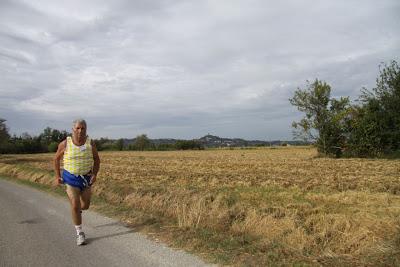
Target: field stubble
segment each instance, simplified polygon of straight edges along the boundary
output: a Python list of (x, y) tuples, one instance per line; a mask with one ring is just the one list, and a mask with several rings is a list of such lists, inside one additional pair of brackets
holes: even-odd
[[(116, 205), (120, 204), (156, 217), (166, 218), (174, 239), (187, 249), (204, 252), (219, 262), (237, 265), (251, 265), (303, 263), (313, 265), (400, 265), (400, 160), (370, 159), (333, 159), (317, 157), (315, 149), (306, 147), (284, 148), (158, 152), (101, 152), (101, 171), (94, 189), (95, 194)], [(0, 173), (21, 178), (28, 177), (37, 182), (48, 184), (52, 183), (52, 154), (38, 155), (13, 155), (0, 157)]]

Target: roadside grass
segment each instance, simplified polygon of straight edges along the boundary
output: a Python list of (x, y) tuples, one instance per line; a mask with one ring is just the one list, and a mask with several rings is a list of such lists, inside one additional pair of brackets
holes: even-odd
[[(248, 150), (229, 150), (154, 152), (105, 152), (100, 154), (102, 161), (101, 172), (94, 188), (93, 208), (109, 216), (117, 218), (157, 240), (161, 240), (174, 247), (183, 248), (199, 255), (209, 261), (225, 265), (246, 266), (393, 266), (400, 266), (400, 166), (398, 160), (378, 159), (338, 159), (318, 158), (313, 148), (260, 148)], [(22, 179), (29, 178), (31, 184), (45, 184), (44, 189), (54, 191), (50, 184), (53, 180), (51, 154), (36, 155), (0, 155), (0, 174)]]

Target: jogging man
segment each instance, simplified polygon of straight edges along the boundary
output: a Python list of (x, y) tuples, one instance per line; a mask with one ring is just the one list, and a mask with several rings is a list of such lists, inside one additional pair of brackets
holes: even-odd
[[(58, 145), (58, 149), (54, 158), (55, 180), (55, 185), (66, 184), (66, 191), (70, 201), (71, 206), (72, 218), (77, 234), (77, 246), (85, 244), (85, 235), (82, 229), (82, 210), (88, 209), (90, 205), (91, 193), (91, 185), (96, 181), (96, 177), (100, 166), (100, 159), (95, 144), (86, 134), (87, 126), (86, 121), (82, 119), (78, 119), (73, 122), (72, 137), (68, 137)], [(60, 164), (62, 158), (63, 160), (63, 170), (61, 175)]]

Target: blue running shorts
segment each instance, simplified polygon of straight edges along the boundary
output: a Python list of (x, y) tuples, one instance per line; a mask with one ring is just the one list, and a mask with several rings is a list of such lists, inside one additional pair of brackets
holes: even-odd
[(91, 186), (91, 175), (88, 174), (84, 175), (75, 175), (65, 170), (63, 170), (62, 175), (63, 183), (71, 186), (79, 188), (82, 191), (86, 188)]

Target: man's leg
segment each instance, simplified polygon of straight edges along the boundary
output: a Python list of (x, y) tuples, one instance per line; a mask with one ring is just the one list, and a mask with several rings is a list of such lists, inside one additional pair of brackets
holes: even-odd
[(79, 246), (85, 244), (85, 235), (82, 228), (81, 202), (81, 196), (82, 194), (79, 188), (76, 188), (69, 185), (67, 185), (67, 193), (70, 200), (71, 206), (71, 210), (73, 222), (74, 222), (77, 235), (77, 245)]
[(69, 185), (67, 185), (66, 187), (67, 194), (69, 198), (71, 206), (71, 213), (73, 222), (77, 227), (77, 225), (81, 225), (82, 221), (81, 214), (81, 206), (80, 197), (81, 193), (79, 188), (73, 187)]
[(89, 208), (91, 199), (91, 187), (87, 187), (81, 192), (80, 197), (81, 210), (87, 210)]

